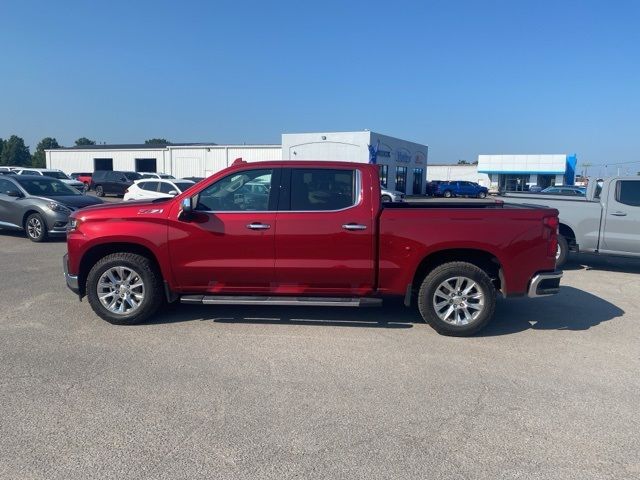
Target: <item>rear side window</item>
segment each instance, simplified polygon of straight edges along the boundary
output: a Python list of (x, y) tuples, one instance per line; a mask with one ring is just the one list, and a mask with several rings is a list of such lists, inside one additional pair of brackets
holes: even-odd
[(328, 211), (344, 209), (356, 203), (355, 187), (356, 175), (354, 170), (330, 169), (292, 169), (291, 178), (291, 210), (298, 211)]
[(140, 188), (144, 190), (156, 192), (158, 189), (158, 184), (159, 182), (148, 181), (146, 182), (140, 182), (139, 184)]
[(632, 206), (640, 206), (640, 181), (622, 180), (617, 182), (616, 191), (616, 200), (620, 203)]

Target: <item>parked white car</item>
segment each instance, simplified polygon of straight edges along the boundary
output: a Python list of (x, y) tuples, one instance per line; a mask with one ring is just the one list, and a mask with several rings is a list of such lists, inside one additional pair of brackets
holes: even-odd
[(381, 200), (383, 203), (404, 202), (405, 193), (393, 190), (389, 190), (381, 186)]
[(45, 176), (53, 178), (58, 179), (64, 183), (81, 191), (81, 192), (85, 190), (85, 184), (82, 182), (71, 178), (62, 171), (57, 169), (29, 168), (23, 168), (16, 171), (17, 174), (22, 175), (38, 175)]
[(169, 174), (152, 172), (139, 172), (142, 178), (145, 179), (175, 179), (175, 177)]
[(196, 183), (186, 180), (147, 179), (137, 180), (136, 182), (127, 189), (124, 196), (124, 200), (141, 200), (145, 199), (149, 200), (159, 198), (169, 198), (181, 193)]

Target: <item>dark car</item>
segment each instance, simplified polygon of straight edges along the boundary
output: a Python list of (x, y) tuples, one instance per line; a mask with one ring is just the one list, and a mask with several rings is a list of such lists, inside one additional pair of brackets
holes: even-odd
[(128, 187), (132, 186), (134, 181), (139, 180), (142, 178), (140, 174), (136, 172), (126, 171), (95, 171), (92, 177), (91, 188), (95, 190), (97, 196), (101, 197), (107, 194), (124, 195)]
[(572, 186), (552, 186), (548, 187), (541, 191), (541, 193), (546, 194), (576, 196), (586, 197), (586, 187)]
[(192, 181), (195, 183), (199, 183), (200, 181), (205, 180), (205, 177), (185, 177), (181, 179), (183, 180), (187, 180)]
[(444, 181), (438, 180), (434, 180), (426, 183), (425, 195), (430, 196), (435, 196), (439, 184), (443, 182)]
[(474, 182), (464, 181), (448, 181), (439, 183), (435, 191), (435, 196), (442, 196), (446, 198), (461, 196), (470, 197), (486, 198), (488, 194), (488, 189)]
[(50, 235), (65, 235), (66, 231), (69, 215), (80, 208), (103, 203), (100, 199), (82, 194), (77, 190), (69, 186), (60, 180), (45, 176), (27, 175), (8, 175), (0, 177), (0, 227), (26, 231), (28, 238), (35, 242), (42, 242)]

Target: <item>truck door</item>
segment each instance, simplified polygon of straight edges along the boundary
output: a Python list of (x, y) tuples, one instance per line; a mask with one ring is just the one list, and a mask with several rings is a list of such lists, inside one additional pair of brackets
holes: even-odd
[[(199, 293), (203, 292), (218, 293), (260, 293), (269, 292), (274, 281), (274, 240), (276, 208), (280, 169), (262, 169), (241, 170), (231, 173), (203, 189), (195, 198), (193, 217), (187, 220), (178, 218), (177, 212), (173, 212), (169, 222), (168, 237), (172, 268), (177, 285), (184, 292)], [(253, 191), (255, 184), (263, 187), (258, 194)]]
[(640, 255), (640, 180), (629, 179), (611, 182), (606, 201), (606, 209), (604, 213), (602, 245), (600, 250), (604, 252), (621, 253)]
[(374, 247), (375, 229), (372, 204), (368, 198), (363, 198), (363, 183), (360, 171), (352, 167), (339, 168), (334, 166), (326, 168), (315, 167), (284, 169), (281, 194), (276, 222), (275, 255), (276, 292), (294, 294), (328, 293), (338, 295), (366, 295), (372, 291), (374, 283)]

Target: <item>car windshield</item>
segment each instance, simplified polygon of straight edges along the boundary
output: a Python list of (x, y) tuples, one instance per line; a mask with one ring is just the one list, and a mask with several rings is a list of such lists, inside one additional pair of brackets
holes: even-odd
[(139, 173), (133, 172), (124, 172), (125, 177), (129, 180), (133, 181), (141, 179), (142, 177)]
[(57, 179), (68, 180), (69, 178), (67, 175), (62, 172), (54, 171), (42, 171), (43, 175), (49, 177)]
[(184, 192), (187, 189), (194, 185), (194, 183), (190, 182), (173, 182), (174, 185), (178, 188), (180, 192)]
[(16, 180), (30, 195), (52, 197), (59, 196), (82, 195), (79, 191), (56, 179), (44, 177), (35, 179), (36, 178), (22, 178), (18, 177)]

